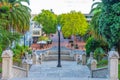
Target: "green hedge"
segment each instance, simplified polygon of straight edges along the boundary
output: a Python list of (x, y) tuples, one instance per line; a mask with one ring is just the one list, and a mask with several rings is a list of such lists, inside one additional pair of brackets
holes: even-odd
[(2, 73), (2, 68), (0, 68), (0, 73)]
[(97, 66), (98, 68), (103, 67), (108, 65), (108, 60), (102, 60), (98, 62)]
[(120, 65), (119, 63), (118, 70), (118, 76), (119, 80), (120, 80)]

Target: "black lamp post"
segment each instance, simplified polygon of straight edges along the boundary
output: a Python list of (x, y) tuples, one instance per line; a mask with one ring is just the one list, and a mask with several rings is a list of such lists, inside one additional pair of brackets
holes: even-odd
[(61, 26), (59, 25), (57, 26), (58, 32), (58, 63), (57, 67), (61, 67), (61, 60), (60, 47), (60, 34)]

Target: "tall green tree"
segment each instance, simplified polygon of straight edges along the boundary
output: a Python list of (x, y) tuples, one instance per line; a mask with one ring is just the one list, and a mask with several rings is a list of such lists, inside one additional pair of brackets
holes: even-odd
[[(30, 17), (30, 8), (29, 8), (21, 3), (24, 2), (25, 2), (29, 4), (29, 0), (0, 0), (0, 35), (1, 39), (0, 40), (0, 44), (2, 48), (3, 49), (4, 49), (8, 46), (14, 41), (18, 39), (19, 39), (20, 36), (18, 32), (21, 32), (22, 33), (29, 29)], [(13, 30), (15, 31), (10, 31)]]
[[(92, 20), (90, 22), (89, 31), (90, 35), (91, 35), (98, 40), (103, 40), (104, 43), (104, 40), (102, 36), (101, 37), (101, 33), (100, 35), (98, 30), (99, 22), (99, 17), (102, 11), (103, 4), (100, 0), (100, 2), (96, 2), (92, 4), (90, 14), (93, 14)], [(94, 1), (95, 1), (96, 0), (94, 0)]]
[(57, 18), (57, 15), (52, 12), (53, 11), (47, 10), (42, 10), (42, 12), (36, 16), (34, 17), (34, 21), (35, 21), (41, 25), (42, 25), (42, 27), (43, 31), (47, 34), (54, 33), (56, 32)]
[[(97, 1), (99, 2), (95, 2), (92, 4), (90, 14), (95, 14), (101, 12), (101, 10), (103, 6), (103, 5), (102, 1)], [(94, 0), (94, 1), (95, 1), (96, 0)]]
[(112, 48), (112, 47), (117, 45), (120, 41), (120, 0), (102, 0), (104, 8), (103, 6), (102, 11), (99, 18), (99, 31), (103, 38), (105, 38), (106, 42), (108, 42), (110, 48)]
[(72, 35), (78, 35), (83, 36), (86, 32), (88, 28), (88, 24), (84, 15), (80, 12), (71, 11), (70, 13), (62, 14), (61, 16), (60, 23), (62, 26), (62, 32), (65, 37), (70, 37)]
[(0, 0), (0, 9), (1, 13), (0, 14), (1, 16), (6, 15), (6, 17), (4, 17), (3, 16), (2, 21), (7, 20), (10, 22), (4, 25), (5, 29), (10, 30), (10, 29), (14, 29), (16, 31), (23, 32), (23, 29), (25, 31), (29, 29), (30, 17), (30, 10), (31, 12), (30, 8), (22, 4), (22, 2), (25, 2), (29, 4), (29, 0)]

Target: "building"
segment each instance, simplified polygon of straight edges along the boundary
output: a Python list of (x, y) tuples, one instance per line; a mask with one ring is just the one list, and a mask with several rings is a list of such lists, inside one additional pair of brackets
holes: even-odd
[(32, 36), (33, 42), (36, 42), (38, 38), (42, 35), (42, 25), (39, 24), (34, 21), (33, 20), (33, 19), (35, 15), (36, 14), (33, 14), (31, 19), (30, 22), (30, 31)]
[(93, 16), (93, 14), (84, 14), (88, 22), (90, 22)]

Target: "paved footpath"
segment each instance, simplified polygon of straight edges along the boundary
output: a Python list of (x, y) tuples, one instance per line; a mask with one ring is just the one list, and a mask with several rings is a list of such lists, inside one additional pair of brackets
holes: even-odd
[(11, 79), (14, 80), (108, 80), (106, 79), (97, 79), (99, 78), (93, 79), (89, 78), (90, 74), (90, 72), (87, 66), (79, 65), (76, 64), (76, 62), (62, 61), (61, 63), (62, 67), (61, 68), (55, 67), (57, 66), (57, 62), (55, 61), (47, 61), (49, 62), (44, 62), (40, 65), (33, 65), (30, 70), (28, 78), (22, 79), (24, 78), (20, 79)]

